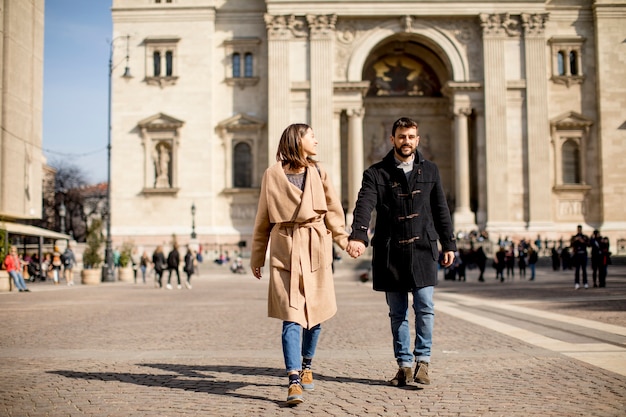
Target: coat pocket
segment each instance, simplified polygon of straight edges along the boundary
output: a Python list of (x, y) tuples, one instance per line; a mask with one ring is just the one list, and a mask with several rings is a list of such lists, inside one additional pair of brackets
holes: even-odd
[(438, 261), (439, 259), (439, 253), (438, 244), (439, 236), (437, 232), (433, 230), (429, 230), (427, 231), (428, 239), (430, 244), (433, 260)]
[(293, 229), (284, 227), (274, 227), (271, 232), (270, 251), (270, 266), (283, 269), (290, 271), (291, 269), (291, 254), (293, 243)]

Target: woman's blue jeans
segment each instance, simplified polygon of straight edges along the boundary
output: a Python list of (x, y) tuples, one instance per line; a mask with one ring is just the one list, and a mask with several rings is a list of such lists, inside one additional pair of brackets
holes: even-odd
[(416, 361), (430, 362), (433, 329), (434, 323), (434, 304), (433, 299), (434, 289), (433, 285), (413, 290), (413, 309), (416, 315), (415, 326), (416, 335), (414, 349), (411, 354), (411, 339), (409, 325), (408, 292), (386, 292), (386, 298), (389, 309), (394, 352), (399, 367), (412, 367), (414, 356)]
[(282, 331), (282, 343), (284, 359), (287, 372), (294, 371), (300, 371), (302, 367), (302, 358), (312, 359), (314, 356), (319, 337), (321, 330), (321, 325), (319, 324), (309, 329), (303, 329), (298, 323), (284, 321)]
[(20, 290), (25, 290), (27, 289), (23, 276), (20, 272), (14, 270), (9, 272), (9, 274), (12, 278), (16, 287)]

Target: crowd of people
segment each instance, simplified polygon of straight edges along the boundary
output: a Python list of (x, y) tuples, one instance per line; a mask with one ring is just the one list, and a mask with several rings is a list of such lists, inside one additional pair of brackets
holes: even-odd
[[(591, 259), (592, 281), (593, 287), (606, 287), (606, 282), (608, 267), (611, 263), (610, 241), (607, 236), (602, 236), (599, 230), (594, 230), (590, 237), (582, 233), (582, 225), (578, 225), (576, 233), (569, 240), (568, 244), (562, 239), (552, 242), (552, 247), (548, 240), (543, 241), (538, 237), (534, 244), (525, 239), (521, 239), (516, 243), (508, 238), (499, 239), (497, 249), (491, 258), (491, 265), (495, 271), (495, 278), (501, 282), (515, 280), (516, 272), (520, 279), (526, 279), (528, 269), (528, 279), (532, 281), (536, 279), (536, 268), (543, 245), (544, 253), (550, 255), (553, 270), (574, 270), (574, 289), (590, 287), (588, 280), (587, 269), (589, 258)], [(489, 258), (481, 245), (474, 243), (479, 241), (472, 238), (469, 249), (460, 248), (456, 253), (455, 260), (452, 265), (444, 269), (444, 279), (466, 281), (466, 269), (478, 269), (480, 273), (477, 281), (484, 282), (484, 274), (489, 262)]]

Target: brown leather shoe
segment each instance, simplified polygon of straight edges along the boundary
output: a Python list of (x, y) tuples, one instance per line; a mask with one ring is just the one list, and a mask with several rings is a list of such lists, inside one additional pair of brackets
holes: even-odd
[(414, 377), (414, 381), (420, 384), (429, 385), (431, 382), (428, 373), (429, 362), (420, 361), (417, 365), (415, 371)]
[(313, 375), (312, 371), (309, 369), (303, 369), (300, 373), (301, 384), (304, 391), (310, 391), (314, 390), (314, 386)]
[(400, 367), (397, 372), (393, 379), (389, 380), (390, 385), (398, 387), (402, 387), (408, 385), (406, 384), (412, 380), (412, 369), (409, 367)]
[(299, 404), (303, 402), (303, 391), (302, 387), (300, 383), (290, 383), (288, 390), (288, 395), (286, 403), (290, 405), (295, 405)]

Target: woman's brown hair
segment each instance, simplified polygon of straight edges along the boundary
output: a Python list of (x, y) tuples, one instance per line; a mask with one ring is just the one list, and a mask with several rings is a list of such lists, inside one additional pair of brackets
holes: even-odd
[(283, 132), (280, 139), (276, 155), (276, 160), (282, 162), (283, 166), (286, 166), (290, 169), (295, 170), (312, 165), (315, 165), (315, 161), (309, 157), (305, 157), (302, 150), (302, 144), (301, 139), (311, 127), (309, 125), (302, 123), (296, 123), (288, 126)]

